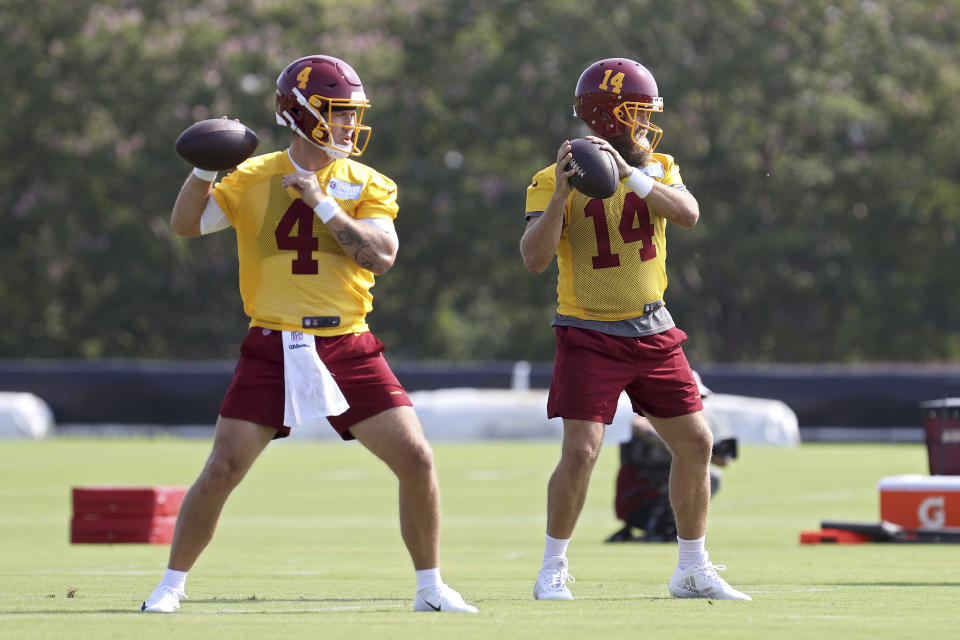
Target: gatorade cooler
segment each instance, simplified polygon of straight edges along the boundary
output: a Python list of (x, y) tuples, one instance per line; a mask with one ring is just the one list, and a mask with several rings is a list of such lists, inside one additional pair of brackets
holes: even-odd
[(960, 398), (954, 397), (921, 402), (920, 407), (923, 412), (925, 436), (928, 453), (930, 475), (960, 475)]
[(73, 489), (73, 517), (71, 521), (71, 543), (136, 543), (169, 544), (172, 539), (178, 511), (187, 488), (180, 486), (149, 486), (145, 487), (97, 486)]
[(881, 519), (908, 529), (960, 532), (960, 476), (925, 476), (917, 474), (886, 477), (879, 481)]

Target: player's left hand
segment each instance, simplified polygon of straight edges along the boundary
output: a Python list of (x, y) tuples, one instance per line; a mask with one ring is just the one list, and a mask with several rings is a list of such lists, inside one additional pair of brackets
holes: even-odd
[(282, 186), (292, 188), (299, 193), (305, 204), (307, 204), (310, 208), (314, 208), (326, 195), (320, 186), (315, 174), (312, 173), (308, 174), (295, 173), (284, 175), (282, 179)]
[(612, 154), (616, 162), (621, 180), (630, 176), (634, 168), (628, 164), (608, 141), (588, 134), (585, 138)]

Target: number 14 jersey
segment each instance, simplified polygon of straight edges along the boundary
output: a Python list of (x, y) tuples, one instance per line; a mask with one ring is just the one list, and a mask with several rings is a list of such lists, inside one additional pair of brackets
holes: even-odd
[[(364, 317), (372, 308), (373, 273), (359, 266), (346, 255), (331, 233), (293, 189), (281, 186), (283, 175), (297, 172), (286, 150), (254, 157), (244, 162), (215, 186), (213, 196), (236, 232), (239, 264), (239, 286), (245, 312), (251, 319), (250, 325), (279, 330), (302, 331), (321, 336), (328, 336), (369, 331)], [(340, 159), (316, 172), (320, 186), (354, 219), (375, 218), (395, 219), (398, 212), (395, 183), (372, 168), (350, 159)]]
[[(646, 305), (662, 300), (667, 285), (665, 219), (648, 209), (646, 202), (621, 182), (613, 195), (603, 200), (591, 198), (574, 189), (566, 201), (564, 224), (557, 250), (558, 278), (558, 313), (586, 320), (615, 321), (644, 316)], [(537, 215), (544, 211), (555, 188), (555, 164), (538, 172), (527, 189), (526, 215)], [(679, 169), (671, 156), (655, 153), (642, 171), (667, 186), (682, 185)]]

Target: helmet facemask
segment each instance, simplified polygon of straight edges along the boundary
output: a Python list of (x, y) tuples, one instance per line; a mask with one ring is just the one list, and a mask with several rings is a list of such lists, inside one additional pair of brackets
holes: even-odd
[(623, 103), (614, 108), (613, 115), (618, 121), (630, 128), (631, 138), (646, 151), (652, 153), (658, 145), (663, 135), (663, 130), (652, 123), (650, 114), (656, 112), (663, 113), (663, 97), (655, 97), (651, 103), (631, 102)]
[[(310, 131), (303, 131), (285, 109), (282, 114), (283, 120), (278, 114), (278, 122), (289, 126), (297, 133), (313, 145), (318, 147), (335, 159), (362, 155), (369, 141), (371, 128), (362, 124), (363, 114), (370, 103), (359, 91), (350, 99), (327, 98), (314, 94), (307, 99), (296, 87), (292, 91), (300, 106), (310, 114), (316, 124)], [(353, 124), (336, 123), (333, 115), (335, 111), (353, 110), (357, 113)], [(346, 130), (350, 130), (350, 142), (342, 144), (336, 143), (335, 131)]]

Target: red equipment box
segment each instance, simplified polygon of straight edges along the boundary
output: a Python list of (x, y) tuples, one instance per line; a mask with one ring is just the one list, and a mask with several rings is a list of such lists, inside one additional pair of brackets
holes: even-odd
[(86, 516), (90, 515), (124, 517), (148, 517), (164, 515), (176, 515), (182, 502), (186, 489), (181, 486), (128, 487), (123, 486), (96, 486), (83, 488), (73, 488), (73, 516)]
[(168, 544), (172, 541), (177, 516), (157, 516), (150, 518), (115, 518), (87, 519), (74, 517), (71, 522), (71, 543), (135, 543)]
[(871, 538), (866, 534), (845, 530), (826, 528), (816, 531), (801, 531), (800, 544), (819, 544), (823, 543), (842, 544), (858, 544), (871, 542)]
[(171, 542), (176, 521), (176, 516), (186, 491), (186, 487), (176, 486), (131, 487), (125, 486), (96, 486), (73, 488), (73, 516), (71, 522), (71, 543), (140, 543), (167, 544)]
[(886, 477), (879, 481), (881, 520), (893, 523), (907, 529), (935, 531), (960, 531), (960, 476), (925, 476), (917, 474)]

